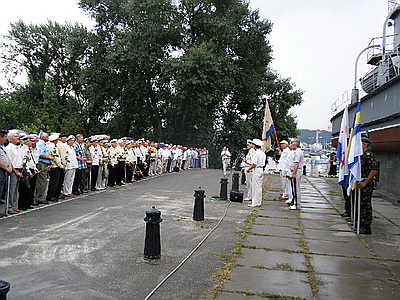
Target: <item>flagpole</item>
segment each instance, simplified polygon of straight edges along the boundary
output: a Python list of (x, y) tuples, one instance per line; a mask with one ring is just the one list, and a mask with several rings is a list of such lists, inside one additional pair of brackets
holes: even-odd
[(262, 136), (261, 140), (263, 141), (263, 145), (262, 150), (265, 151), (270, 150), (271, 146), (271, 135), (274, 131), (275, 133), (275, 128), (273, 122), (271, 113), (269, 107), (268, 103), (268, 99), (269, 98), (265, 97), (266, 102), (265, 105), (265, 111), (263, 121), (263, 129)]
[(276, 132), (276, 128), (274, 126), (274, 133), (277, 144), (279, 150), (281, 150), (281, 149), (278, 137)]
[(359, 234), (360, 230), (360, 205), (361, 207), (360, 202), (360, 196), (361, 192), (360, 189), (356, 188), (357, 194), (357, 211), (358, 209), (357, 214), (357, 234)]

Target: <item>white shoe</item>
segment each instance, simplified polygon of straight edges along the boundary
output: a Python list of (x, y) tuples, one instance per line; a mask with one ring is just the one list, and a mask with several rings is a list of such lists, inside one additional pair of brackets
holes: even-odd
[(244, 198), (243, 201), (251, 201), (251, 198)]
[(289, 207), (289, 210), (297, 210), (298, 208), (297, 209), (296, 205), (293, 205)]
[(292, 202), (292, 200), (286, 200), (285, 203), (287, 204), (291, 204)]

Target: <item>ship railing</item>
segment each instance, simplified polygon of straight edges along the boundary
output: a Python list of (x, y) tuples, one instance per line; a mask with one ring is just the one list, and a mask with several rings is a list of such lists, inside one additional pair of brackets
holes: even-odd
[(395, 8), (400, 5), (397, 1), (398, 0), (388, 0), (388, 12), (390, 12)]
[[(331, 108), (331, 116), (333, 116), (344, 109), (344, 108), (352, 103), (351, 95), (351, 91), (347, 90), (345, 91), (344, 91), (340, 97), (339, 97), (332, 103)], [(360, 99), (368, 94), (362, 89), (362, 85), (361, 84), (362, 78), (356, 82), (356, 89), (358, 89), (359, 93), (359, 99)]]
[[(369, 64), (373, 64), (375, 65), (379, 62), (382, 55), (382, 48), (380, 47), (372, 47), (374, 48), (370, 48), (367, 52), (367, 61)], [(395, 45), (395, 36), (397, 35), (390, 35), (386, 36), (386, 41), (388, 41), (385, 46), (385, 49), (386, 55), (390, 56), (395, 55), (395, 53), (398, 49), (399, 45)], [(383, 37), (374, 37), (370, 42), (368, 46), (382, 46), (382, 43)]]

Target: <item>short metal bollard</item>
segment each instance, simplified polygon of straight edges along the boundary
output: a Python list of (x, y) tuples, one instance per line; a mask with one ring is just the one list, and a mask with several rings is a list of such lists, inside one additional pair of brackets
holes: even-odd
[(8, 282), (1, 280), (0, 281), (0, 300), (5, 300), (7, 297), (7, 293), (9, 292), (10, 288), (10, 284)]
[(304, 165), (303, 168), (303, 175), (306, 176), (307, 175), (306, 172), (306, 165)]
[(206, 197), (205, 194), (205, 190), (201, 189), (201, 187), (198, 188), (200, 189), (196, 189), (194, 194), (195, 200), (193, 215), (193, 220), (198, 221), (203, 221), (204, 219), (204, 198)]
[(143, 219), (146, 223), (146, 234), (145, 238), (144, 257), (146, 259), (157, 259), (161, 257), (161, 253), (160, 230), (160, 224), (162, 221), (161, 212), (153, 206), (150, 210), (146, 211), (146, 217)]
[(237, 172), (234, 172), (232, 176), (232, 191), (239, 191), (239, 175), (241, 175)]
[(228, 198), (227, 192), (228, 180), (227, 178), (221, 178), (220, 185), (221, 183), (220, 193), (220, 197), (218, 197), (222, 200), (227, 200)]

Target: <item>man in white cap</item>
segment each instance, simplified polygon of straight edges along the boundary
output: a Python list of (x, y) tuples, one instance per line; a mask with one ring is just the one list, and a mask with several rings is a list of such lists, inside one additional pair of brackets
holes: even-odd
[(34, 198), (34, 204), (48, 204), (49, 202), (45, 198), (48, 185), (47, 177), (48, 169), (50, 162), (55, 159), (50, 154), (47, 145), (48, 140), (49, 142), (49, 135), (44, 132), (40, 132), (39, 136), (40, 140), (37, 144), (37, 148), (39, 149), (39, 157), (37, 165), (39, 172), (36, 176), (36, 184)]
[(221, 157), (223, 168), (223, 174), (225, 175), (228, 173), (226, 172), (230, 162), (231, 156), (231, 152), (230, 154), (229, 148), (228, 148), (225, 146), (222, 151), (220, 155)]
[(291, 157), (292, 152), (289, 147), (289, 143), (285, 140), (280, 141), (280, 148), (277, 149), (278, 152), (280, 156), (279, 163), (280, 174), (282, 185), (283, 192), (280, 198), (284, 200), (288, 200), (288, 197), (287, 188), (291, 186), (288, 183), (289, 179), (286, 177), (290, 175), (289, 164)]
[(46, 199), (48, 201), (56, 202), (59, 200), (58, 196), (60, 196), (58, 191), (58, 187), (62, 184), (59, 182), (63, 180), (62, 175), (66, 167), (61, 163), (61, 156), (57, 145), (59, 137), (59, 133), (54, 133), (49, 136), (48, 150), (50, 154), (54, 159), (50, 162), (49, 181), (48, 189)]
[(252, 196), (252, 185), (253, 171), (249, 172), (247, 172), (247, 171), (253, 163), (254, 155), (256, 150), (255, 150), (251, 140), (247, 140), (247, 146), (248, 152), (246, 156), (243, 160), (245, 171), (246, 181), (247, 193), (247, 197), (243, 200), (248, 201), (250, 201)]
[(293, 152), (293, 156), (289, 164), (289, 168), (291, 172), (290, 176), (291, 184), (291, 193), (288, 193), (289, 199), (288, 201), (290, 205), (289, 209), (292, 210), (301, 209), (301, 195), (300, 184), (302, 177), (302, 171), (304, 164), (304, 156), (303, 152), (300, 148), (300, 141), (297, 139), (293, 139), (290, 144), (290, 148)]
[(256, 150), (254, 154), (252, 165), (248, 168), (247, 173), (253, 172), (252, 185), (252, 204), (248, 205), (250, 207), (257, 207), (261, 206), (262, 198), (262, 188), (263, 170), (265, 163), (266, 159), (266, 155), (261, 149), (263, 142), (259, 139), (253, 139), (252, 142)]

